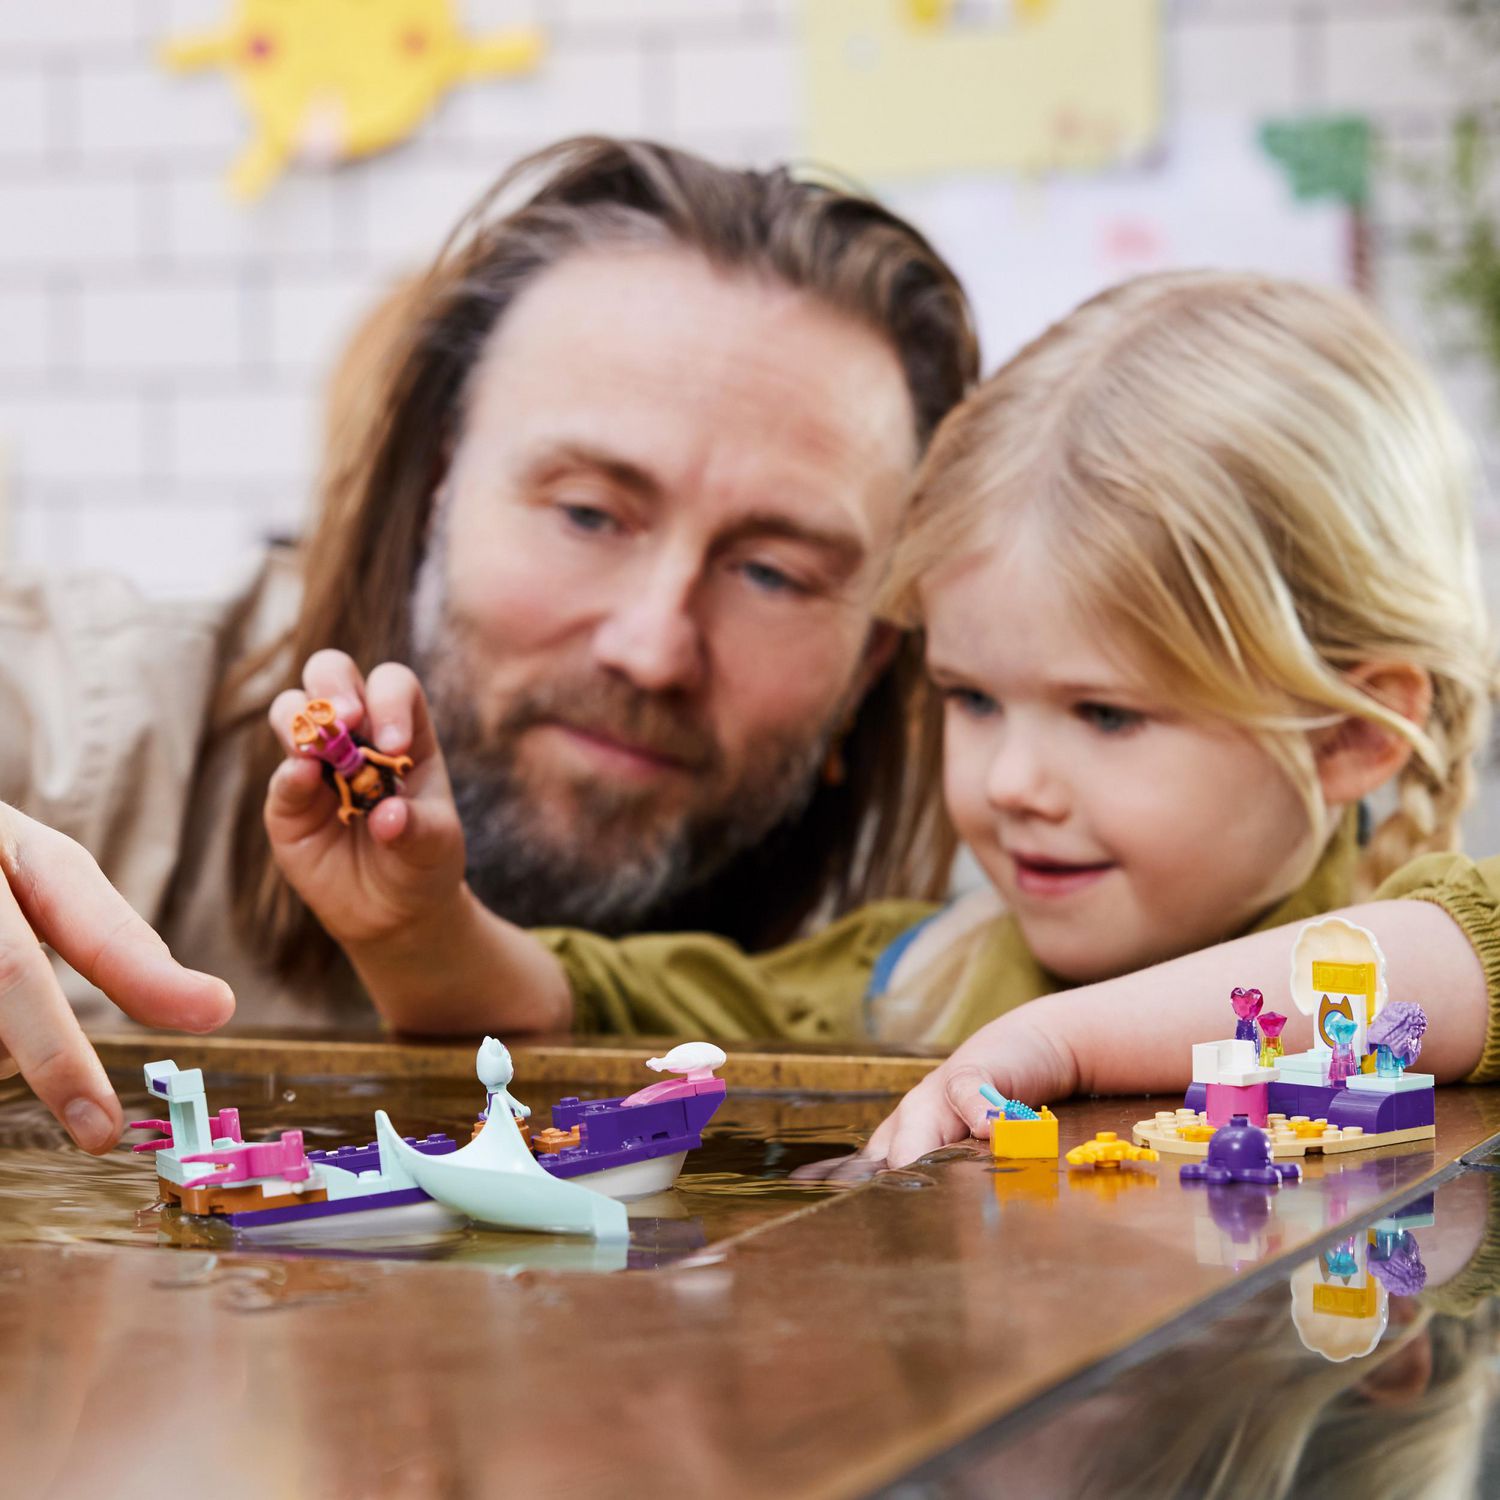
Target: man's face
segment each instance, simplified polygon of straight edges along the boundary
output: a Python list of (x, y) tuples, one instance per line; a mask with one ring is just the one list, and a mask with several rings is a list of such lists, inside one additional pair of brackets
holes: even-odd
[(472, 378), (464, 425), (417, 588), (415, 644), (465, 821), (471, 879), (482, 897), (514, 920), (626, 927), (757, 841), (809, 796), (828, 743), (868, 682), (872, 601), (915, 457), (912, 409), (896, 354), (877, 334), (787, 288), (721, 272), (684, 250), (632, 249), (579, 255), (546, 273), (509, 309)]

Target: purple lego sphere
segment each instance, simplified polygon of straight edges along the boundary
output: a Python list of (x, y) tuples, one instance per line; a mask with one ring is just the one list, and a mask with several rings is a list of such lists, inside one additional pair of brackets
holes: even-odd
[(1300, 1180), (1301, 1170), (1295, 1163), (1276, 1163), (1271, 1160), (1270, 1139), (1266, 1132), (1250, 1124), (1247, 1115), (1235, 1114), (1228, 1125), (1218, 1128), (1210, 1139), (1206, 1161), (1188, 1163), (1180, 1169), (1180, 1180), (1186, 1182), (1205, 1181), (1211, 1184), (1238, 1182), (1278, 1185), (1284, 1180)]

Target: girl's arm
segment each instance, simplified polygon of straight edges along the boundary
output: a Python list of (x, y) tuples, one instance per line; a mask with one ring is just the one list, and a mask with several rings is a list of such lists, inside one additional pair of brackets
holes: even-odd
[[(1035, 1105), (1077, 1093), (1170, 1093), (1185, 1089), (1191, 1080), (1191, 1045), (1234, 1034), (1228, 995), (1234, 986), (1259, 988), (1267, 1009), (1289, 1016), (1283, 1040), (1289, 1053), (1312, 1045), (1312, 1020), (1297, 1010), (1290, 995), (1291, 954), (1302, 922), (1251, 935), (1120, 978), (1038, 999), (982, 1027), (908, 1095), (872, 1137), (864, 1153), (902, 1166), (927, 1152), (986, 1130), (985, 1104), (977, 1088), (987, 1082), (1006, 1095)], [(1384, 953), (1390, 996), (1418, 1001), (1429, 1016), (1419, 1066), (1443, 1084), (1463, 1078), (1478, 1065), (1484, 1048), (1490, 1004), (1483, 967), (1464, 931), (1443, 908), (1423, 899), (1368, 903), (1336, 913), (1373, 931)]]

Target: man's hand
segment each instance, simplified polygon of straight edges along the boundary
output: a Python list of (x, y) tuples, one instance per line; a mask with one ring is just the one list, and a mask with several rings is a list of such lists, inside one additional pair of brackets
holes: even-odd
[[(326, 650), (310, 658), (304, 672), (305, 692), (283, 692), (271, 707), (271, 721), (290, 757), (272, 776), (264, 819), (279, 866), (353, 964), (380, 1013), (399, 1030), (425, 1034), (459, 1034), (474, 1030), (544, 1031), (568, 1028), (574, 1005), (563, 969), (547, 948), (480, 905), (465, 881), (464, 835), (422, 690), (412, 671), (396, 663), (378, 666), (365, 682), (350, 657)], [(340, 798), (324, 784), (320, 766), (295, 752), (290, 725), (310, 697), (332, 700), (337, 716), (385, 755), (409, 755), (413, 763), (400, 795), (386, 798), (348, 828), (339, 821)]]
[(172, 957), (165, 943), (108, 882), (88, 853), (71, 839), (0, 803), (0, 1077), (19, 1071), (80, 1147), (96, 1154), (110, 1149), (122, 1133), (123, 1119), (120, 1103), (60, 988), (41, 944), (48, 943), (127, 1014), (145, 1024), (196, 1032), (210, 1031), (227, 1020), (235, 1008), (232, 993), (223, 981), (182, 967)]
[[(265, 825), (279, 866), (331, 936), (347, 949), (375, 945), (450, 917), (464, 892), (464, 839), (447, 774), (419, 681), (407, 666), (389, 663), (374, 668), (367, 681), (349, 656), (329, 649), (311, 656), (303, 672), (304, 690), (280, 693), (270, 709), (270, 722), (289, 756), (272, 777), (265, 806)], [(383, 799), (364, 818), (342, 821), (339, 796), (325, 784), (318, 760), (298, 752), (292, 738), (292, 721), (309, 699), (330, 699), (340, 720), (382, 754), (412, 759), (400, 794)]]

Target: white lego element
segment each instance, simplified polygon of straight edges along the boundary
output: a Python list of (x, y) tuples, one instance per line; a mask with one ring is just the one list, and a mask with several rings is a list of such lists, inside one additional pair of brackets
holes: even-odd
[(1359, 1246), (1355, 1271), (1346, 1277), (1332, 1273), (1321, 1255), (1297, 1268), (1291, 1279), (1292, 1320), (1305, 1347), (1335, 1364), (1371, 1353), (1387, 1326), (1389, 1296), (1384, 1286), (1368, 1273), (1364, 1246)]
[(1413, 1229), (1435, 1227), (1435, 1212), (1413, 1213), (1401, 1209), (1397, 1214), (1377, 1220), (1370, 1226), (1370, 1230), (1391, 1233), (1396, 1233)]
[[(512, 1060), (507, 1048), (495, 1038), (486, 1036), (480, 1045), (476, 1058), (476, 1071), (479, 1081), (486, 1087), (488, 1096), (487, 1111), (496, 1092), (503, 1089), (512, 1081), (514, 1073)], [(531, 1109), (505, 1091), (513, 1117), (524, 1119), (531, 1117)]]
[(712, 1070), (724, 1066), (727, 1061), (727, 1055), (723, 1049), (714, 1044), (700, 1041), (680, 1044), (669, 1051), (663, 1057), (647, 1059), (646, 1066), (654, 1071), (688, 1074), (700, 1069)]
[[(1197, 1083), (1238, 1082), (1240, 1075), (1258, 1074), (1264, 1071), (1257, 1068), (1257, 1049), (1253, 1042), (1241, 1039), (1228, 1039), (1215, 1042), (1195, 1044), (1192, 1050), (1192, 1082)], [(1274, 1070), (1264, 1070), (1267, 1078), (1275, 1076)], [(1248, 1080), (1254, 1082), (1263, 1081), (1258, 1076)]]
[(509, 1052), (495, 1039), (486, 1037), (477, 1052), (476, 1069), (490, 1096), (484, 1126), (468, 1144), (449, 1154), (429, 1157), (403, 1142), (383, 1109), (376, 1112), (375, 1120), (382, 1167), (390, 1175), (398, 1169), (439, 1203), (482, 1224), (511, 1229), (592, 1236), (599, 1240), (628, 1240), (628, 1217), (622, 1203), (571, 1181), (555, 1178), (537, 1162), (511, 1119), (516, 1106), (507, 1089), (513, 1073)]
[(1331, 1055), (1329, 1051), (1309, 1050), (1303, 1052), (1287, 1054), (1278, 1060), (1277, 1069), (1279, 1076), (1283, 1081), (1327, 1085)]
[(164, 1081), (172, 1138), (171, 1150), (176, 1157), (210, 1150), (213, 1144), (207, 1111), (202, 1069), (180, 1070), (171, 1062), (146, 1064), (146, 1080), (153, 1097), (158, 1097), (153, 1086), (157, 1079)]
[(1245, 1087), (1275, 1081), (1279, 1075), (1274, 1067), (1253, 1067), (1245, 1070), (1222, 1072), (1216, 1081), (1219, 1085)]
[(1435, 1075), (1407, 1072), (1398, 1077), (1382, 1076), (1378, 1074), (1355, 1074), (1346, 1080), (1346, 1087), (1357, 1091), (1384, 1094), (1392, 1094), (1433, 1089), (1435, 1085)]
[[(1315, 1019), (1314, 1051), (1330, 1052), (1332, 1048), (1323, 1034), (1322, 1013), (1325, 1009), (1338, 1009), (1355, 1022), (1356, 1030), (1351, 1043), (1356, 1060), (1365, 1056), (1367, 1026), (1387, 1001), (1386, 961), (1373, 932), (1336, 916), (1304, 924), (1298, 935), (1291, 958), (1291, 995), (1300, 1012)], [(1314, 965), (1375, 966), (1374, 996), (1346, 994), (1318, 985), (1314, 979)]]

